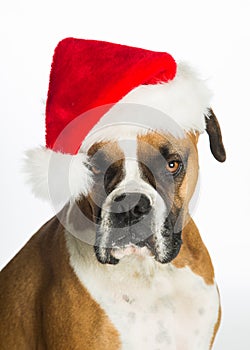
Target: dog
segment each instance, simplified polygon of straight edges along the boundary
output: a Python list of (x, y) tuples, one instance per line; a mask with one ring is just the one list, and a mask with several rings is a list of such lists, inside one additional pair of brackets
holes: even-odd
[[(86, 150), (87, 157), (84, 164), (91, 176), (91, 185), (88, 190), (67, 202), (63, 208), (37, 232), (0, 273), (0, 342), (2, 350), (71, 350), (132, 350), (136, 349), (153, 350), (211, 350), (220, 323), (221, 315), (220, 298), (214, 275), (214, 270), (209, 254), (189, 213), (189, 204), (196, 187), (198, 176), (198, 157), (197, 144), (200, 132), (186, 132), (182, 138), (163, 131), (146, 130), (120, 125), (113, 128), (100, 140), (91, 144)], [(213, 111), (209, 109), (205, 119), (211, 150), (216, 160), (223, 162), (226, 158), (219, 123)]]

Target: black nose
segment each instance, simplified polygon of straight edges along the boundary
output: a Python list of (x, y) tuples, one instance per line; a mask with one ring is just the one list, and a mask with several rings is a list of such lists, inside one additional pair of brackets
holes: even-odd
[(141, 193), (132, 192), (130, 193), (124, 193), (118, 196), (113, 199), (112, 207), (111, 209), (113, 217), (115, 217), (118, 227), (122, 227), (127, 226), (134, 224), (142, 219), (146, 215), (150, 212), (151, 208), (151, 204), (149, 198), (145, 195)]

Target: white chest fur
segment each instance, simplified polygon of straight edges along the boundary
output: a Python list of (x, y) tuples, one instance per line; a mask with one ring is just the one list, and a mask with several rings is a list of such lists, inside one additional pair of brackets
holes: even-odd
[(207, 285), (202, 278), (192, 272), (189, 268), (177, 269), (172, 264), (161, 265), (149, 257), (137, 257), (131, 256), (125, 257), (116, 265), (102, 265), (96, 261), (92, 248), (76, 240), (71, 236), (67, 236), (71, 264), (77, 276), (93, 297), (104, 310), (120, 334), (123, 350), (209, 350), (214, 328), (218, 315), (219, 299), (216, 285)]

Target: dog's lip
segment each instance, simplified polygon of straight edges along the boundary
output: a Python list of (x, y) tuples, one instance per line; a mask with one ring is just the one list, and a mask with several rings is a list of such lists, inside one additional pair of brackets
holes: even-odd
[(120, 259), (125, 256), (128, 256), (133, 255), (143, 257), (150, 256), (154, 255), (152, 253), (147, 246), (144, 246), (140, 247), (136, 245), (131, 243), (123, 247), (115, 247), (111, 249), (111, 253), (115, 258)]

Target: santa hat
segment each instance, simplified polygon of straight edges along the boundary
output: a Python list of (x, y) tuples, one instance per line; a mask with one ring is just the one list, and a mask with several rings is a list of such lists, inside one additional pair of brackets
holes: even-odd
[[(210, 105), (210, 93), (204, 84), (186, 64), (177, 64), (170, 54), (163, 52), (155, 52), (143, 49), (99, 41), (68, 38), (60, 42), (56, 48), (53, 59), (46, 108), (46, 146), (27, 152), (26, 167), (34, 193), (41, 197), (57, 197), (57, 201), (64, 201), (71, 196), (77, 197), (80, 193), (87, 194), (91, 186), (91, 174), (86, 166), (87, 156), (84, 150), (84, 143), (93, 132), (98, 135), (97, 131), (108, 125), (116, 123), (131, 123), (155, 130), (162, 129), (169, 132), (173, 132), (173, 122), (182, 130), (188, 132), (203, 132), (205, 128), (205, 115)], [(132, 105), (145, 107), (159, 111), (165, 117), (156, 119), (151, 112), (148, 118), (145, 113), (141, 114), (137, 111), (131, 115), (122, 107)], [(94, 141), (98, 141), (97, 135)]]

